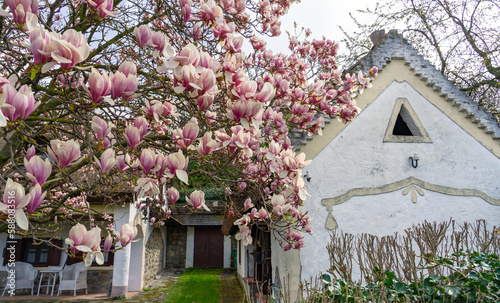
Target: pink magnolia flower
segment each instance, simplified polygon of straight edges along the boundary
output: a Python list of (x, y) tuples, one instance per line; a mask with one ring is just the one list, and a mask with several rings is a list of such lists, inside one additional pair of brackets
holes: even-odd
[(162, 105), (161, 110), (159, 113), (160, 115), (164, 117), (168, 117), (177, 115), (176, 110), (177, 112), (177, 107), (171, 103), (167, 101), (165, 101)]
[(262, 106), (259, 102), (251, 101), (243, 101), (239, 100), (233, 104), (228, 100), (227, 107), (227, 112), (226, 114), (228, 118), (237, 122), (241, 122), (247, 130), (248, 128), (247, 124), (253, 120), (251, 119), (260, 119), (262, 112)]
[(151, 102), (147, 100), (145, 102), (145, 107), (143, 110), (146, 116), (154, 118), (155, 121), (159, 122), (159, 116), (161, 115), (162, 109), (162, 104), (160, 101), (156, 100), (155, 100)]
[[(221, 4), (224, 11), (228, 11), (232, 9), (234, 6), (234, 0), (219, 0), (219, 1)], [(231, 13), (237, 12), (235, 11), (231, 11)]]
[(96, 69), (92, 68), (92, 71), (88, 81), (90, 91), (87, 90), (87, 94), (91, 97), (92, 101), (96, 103), (100, 103), (104, 98), (111, 90), (111, 81), (105, 71), (101, 75)]
[(69, 233), (69, 238), (65, 238), (65, 243), (69, 245), (72, 253), (75, 254), (79, 251), (84, 252), (86, 255), (84, 262), (86, 266), (90, 266), (95, 256), (97, 264), (103, 264), (104, 260), (103, 256), (100, 250), (100, 246), (101, 238), (100, 234), (101, 232), (100, 228), (95, 227), (88, 231), (84, 225), (78, 223), (72, 227)]
[(127, 223), (122, 226), (120, 231), (119, 240), (122, 246), (123, 247), (124, 247), (130, 243), (136, 236), (138, 231), (137, 228), (138, 227), (132, 227)]
[(100, 161), (97, 157), (94, 156), (95, 161), (98, 166), (101, 170), (102, 174), (106, 174), (115, 166), (117, 161), (115, 155), (115, 150), (111, 148), (107, 148), (101, 155)]
[(56, 164), (56, 165), (62, 169), (79, 163), (84, 158), (80, 158), (81, 155), (79, 143), (73, 140), (64, 141), (58, 140), (50, 140), (50, 147), (48, 150), (49, 155)]
[(167, 157), (162, 153), (158, 153), (156, 156), (155, 166), (153, 170), (159, 179), (160, 178), (164, 175), (164, 174), (167, 168), (168, 168), (168, 164)]
[(205, 193), (202, 191), (195, 190), (197, 191), (192, 192), (190, 196), (191, 197), (186, 197), (186, 202), (187, 200), (188, 205), (192, 206), (195, 210), (202, 208), (206, 210), (206, 211), (210, 211), (210, 209), (206, 206), (205, 201)]
[(251, 230), (250, 229), (248, 226), (242, 226), (241, 228), (240, 226), (240, 230), (235, 236), (236, 240), (240, 240), (242, 241), (244, 246), (246, 246), (252, 244)]
[(29, 226), (28, 221), (23, 209), (29, 202), (31, 198), (29, 194), (25, 196), (25, 191), (24, 187), (20, 184), (11, 180), (9, 177), (4, 189), (3, 200), (0, 204), (0, 211), (7, 215), (8, 214), (14, 214), (16, 223), (22, 230), (27, 230)]
[(131, 160), (130, 155), (126, 154), (124, 155), (120, 155), (116, 157), (117, 162), (116, 165), (119, 171), (119, 172), (123, 172), (127, 169), (129, 168), (129, 164)]
[(26, 23), (26, 13), (29, 12), (35, 15), (39, 14), (38, 13), (38, 0), (6, 0), (5, 2), (9, 7), (13, 15), (14, 19), (14, 21), (20, 24), (22, 24)]
[(115, 126), (112, 122), (106, 123), (106, 121), (96, 116), (95, 115), (92, 119), (91, 126), (92, 130), (95, 132), (97, 139), (101, 141), (105, 140), (110, 133), (112, 128)]
[(199, 74), (197, 73), (196, 68), (192, 65), (186, 65), (174, 70), (174, 75), (176, 79), (177, 85), (174, 89), (176, 93), (181, 93), (186, 90), (201, 89), (197, 83), (199, 78)]
[(218, 148), (220, 146), (218, 142), (212, 139), (212, 131), (211, 133), (210, 131), (205, 133), (203, 137), (200, 139), (200, 143), (197, 148), (198, 152), (202, 157), (208, 155)]
[(118, 71), (122, 73), (127, 77), (130, 75), (137, 75), (137, 68), (136, 64), (130, 61), (125, 61), (119, 66)]
[(103, 253), (108, 253), (113, 245), (114, 239), (111, 235), (112, 234), (108, 234), (108, 235), (105, 240), (104, 245)]
[(223, 40), (227, 38), (232, 36), (235, 32), (236, 27), (233, 21), (228, 23), (226, 20), (222, 20), (222, 22), (216, 25), (213, 30), (214, 34), (214, 36)]
[(204, 111), (210, 107), (212, 105), (215, 98), (215, 96), (211, 94), (204, 94), (196, 99), (197, 104), (200, 111)]
[(184, 46), (180, 53), (173, 59), (178, 62), (182, 66), (186, 65), (190, 65), (197, 66), (200, 60), (200, 53), (196, 47), (191, 43), (187, 44), (189, 45)]
[(252, 36), (250, 39), (251, 44), (255, 51), (264, 50), (265, 50), (266, 46), (267, 43), (264, 40), (260, 39), (256, 36)]
[(244, 40), (242, 36), (237, 36), (239, 37), (230, 37), (226, 38), (223, 42), (223, 46), (224, 48), (232, 53), (240, 53), (242, 49), (243, 43)]
[(31, 31), (29, 36), (30, 44), (28, 48), (34, 56), (34, 62), (36, 65), (40, 65), (48, 61), (51, 56), (44, 54), (49, 52), (48, 47), (51, 41), (51, 37), (50, 33), (46, 30), (40, 27), (37, 27)]
[(49, 159), (44, 160), (39, 156), (33, 156), (28, 160), (26, 157), (24, 160), (24, 165), (26, 169), (28, 178), (32, 181), (34, 185), (37, 184), (43, 185), (52, 172), (52, 165)]
[(148, 149), (143, 149), (140, 157), (141, 168), (142, 167), (144, 174), (148, 174), (155, 165), (156, 163), (156, 156), (155, 152), (148, 148)]
[(235, 7), (237, 12), (239, 13), (243, 13), (245, 11), (246, 7), (246, 0), (235, 0)]
[(138, 45), (142, 47), (142, 46), (151, 44), (152, 31), (148, 25), (142, 25), (139, 27), (134, 29), (134, 34), (137, 40)]
[(272, 84), (268, 82), (266, 82), (259, 93), (255, 94), (255, 99), (259, 101), (260, 102), (265, 103), (273, 99), (275, 95), (276, 91)]
[(217, 5), (216, 4), (214, 0), (209, 0), (205, 3), (201, 2), (201, 6), (200, 10), (199, 17), (207, 23), (209, 24), (214, 23), (220, 23), (222, 20), (222, 16), (223, 12), (221, 7)]
[(31, 145), (26, 152), (26, 157), (25, 155), (26, 160), (28, 160), (29, 161), (34, 155), (35, 157), (36, 151), (35, 146)]
[(142, 116), (140, 116), (136, 118), (133, 125), (140, 130), (140, 138), (142, 139), (146, 134), (148, 130), (148, 123), (146, 119)]
[(137, 89), (138, 83), (138, 79), (136, 75), (132, 74), (128, 74), (127, 76), (118, 70), (115, 74), (111, 73), (110, 75), (112, 87), (111, 85), (111, 98), (116, 99), (120, 97), (127, 101), (131, 99), (134, 95)]
[(199, 133), (199, 127), (197, 122), (196, 119), (194, 119), (186, 124), (182, 130), (178, 129), (177, 129), (175, 135), (174, 133), (174, 138), (177, 139), (176, 146), (180, 149), (185, 149), (195, 141)]
[(177, 201), (179, 198), (179, 193), (177, 189), (173, 187), (171, 187), (167, 190), (166, 195), (167, 193), (167, 200), (169, 204), (170, 205), (174, 205)]
[(104, 18), (108, 16), (116, 16), (114, 15), (116, 14), (112, 13), (113, 7), (113, 0), (104, 0), (102, 4), (96, 9), (98, 13), (101, 18)]
[(146, 196), (153, 197), (158, 194), (160, 193), (158, 186), (158, 180), (157, 180), (150, 178), (141, 178), (137, 181), (137, 185), (134, 189), (134, 191), (138, 192), (138, 199)]
[(186, 22), (190, 19), (191, 15), (191, 10), (192, 12), (191, 5), (191, 0), (179, 0), (179, 4), (181, 8), (182, 16), (183, 14), (183, 21)]
[(141, 130), (133, 125), (128, 125), (125, 130), (124, 135), (126, 141), (130, 148), (130, 149), (134, 149), (139, 143), (141, 139)]
[(186, 172), (187, 167), (189, 160), (189, 158), (184, 157), (184, 156), (181, 150), (177, 150), (179, 151), (177, 153), (173, 153), (168, 155), (167, 160), (169, 166), (168, 170), (170, 171), (166, 172), (166, 175), (171, 178), (175, 176), (180, 180), (185, 183), (188, 184), (188, 176)]
[(244, 209), (247, 210), (253, 207), (254, 207), (254, 203), (253, 205), (251, 198), (247, 198), (244, 202)]
[(51, 33), (51, 40), (46, 51), (38, 50), (41, 54), (49, 56), (56, 62), (60, 64), (63, 69), (70, 69), (87, 58), (90, 53), (90, 49), (85, 36), (81, 33), (73, 29), (69, 29), (61, 35), (56, 33)]
[(200, 56), (198, 64), (199, 67), (203, 67), (212, 70), (216, 69), (217, 64), (210, 54), (209, 53), (202, 50), (199, 51)]
[[(245, 71), (241, 69), (242, 63), (242, 57), (240, 53), (236, 54), (231, 54), (233, 53), (228, 52), (225, 57), (223, 65), (223, 69), (226, 73), (226, 78), (229, 79), (234, 83), (236, 87), (240, 85), (245, 75), (244, 76)], [(232, 77), (231, 78), (231, 73), (237, 73), (236, 75), (232, 75)]]
[(232, 91), (233, 94), (241, 100), (247, 100), (253, 98), (257, 90), (257, 84), (255, 81), (246, 79), (242, 81), (241, 85), (235, 87)]
[(268, 213), (266, 209), (262, 208), (258, 211), (258, 216), (260, 219), (265, 220), (267, 217), (268, 219)]
[(34, 213), (37, 209), (43, 202), (47, 192), (42, 192), (40, 184), (35, 184), (35, 185), (31, 190), (29, 194), (30, 198), (30, 200), (27, 205), (26, 210), (29, 213)]
[(167, 45), (167, 37), (161, 32), (154, 32), (152, 35), (151, 42), (153, 47), (156, 51), (155, 50), (154, 56), (155, 58), (162, 54), (164, 50)]
[(2, 92), (0, 95), (4, 97), (5, 103), (1, 106), (1, 110), (3, 114), (9, 121), (13, 121), (17, 119), (24, 120), (40, 105), (40, 101), (35, 103), (35, 100), (33, 94), (31, 90), (27, 85), (23, 85), (18, 92), (11, 84), (7, 84), (2, 87)]
[(90, 8), (96, 10), (99, 14), (101, 18), (104, 18), (108, 16), (113, 16), (115, 15), (111, 12), (113, 8), (113, 1), (111, 0), (88, 0), (84, 2), (86, 2)]
[(201, 88), (198, 92), (199, 95), (204, 95), (206, 94), (215, 95), (219, 92), (218, 88), (216, 84), (216, 77), (212, 69), (206, 68), (204, 68), (199, 75), (199, 76), (198, 80), (196, 84)]

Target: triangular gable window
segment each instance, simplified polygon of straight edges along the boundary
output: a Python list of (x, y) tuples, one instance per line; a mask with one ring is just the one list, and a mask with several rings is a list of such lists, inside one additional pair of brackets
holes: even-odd
[(418, 143), (432, 143), (432, 140), (431, 140), (415, 112), (406, 98), (399, 98), (397, 100), (385, 134), (384, 142)]

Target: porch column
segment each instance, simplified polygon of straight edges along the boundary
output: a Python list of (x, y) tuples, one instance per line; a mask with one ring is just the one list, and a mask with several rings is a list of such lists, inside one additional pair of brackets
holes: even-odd
[[(232, 257), (231, 240), (231, 236), (224, 236), (223, 248), (224, 254), (224, 261), (223, 267), (226, 268), (230, 268), (231, 259)], [(236, 268), (236, 263), (235, 266)]]
[(194, 255), (194, 239), (195, 227), (191, 226), (188, 226), (187, 229), (186, 253), (186, 259), (185, 268), (188, 268), (193, 267)]
[[(131, 246), (129, 243), (125, 248), (118, 251), (114, 254), (113, 275), (111, 297), (126, 297), (128, 291), (129, 271), (131, 252)], [(128, 223), (135, 217), (136, 209), (133, 203), (126, 203), (125, 207), (117, 207), (114, 209), (115, 227), (118, 232), (124, 224)]]
[(111, 297), (126, 297), (128, 291), (129, 269), (131, 250), (131, 245), (127, 245), (125, 249), (117, 251), (114, 256), (113, 275), (111, 294)]

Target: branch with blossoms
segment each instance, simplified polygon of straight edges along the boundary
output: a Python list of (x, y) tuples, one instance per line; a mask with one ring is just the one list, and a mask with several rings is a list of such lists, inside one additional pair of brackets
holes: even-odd
[[(311, 233), (310, 217), (299, 210), (307, 196), (301, 170), (309, 163), (303, 154), (296, 155), (288, 135), (291, 128), (320, 135), (324, 117), (337, 118), (346, 124), (359, 113), (352, 96), (369, 87), (376, 70), (343, 79), (335, 64), (337, 44), (326, 39), (312, 41), (291, 39), (292, 55), (274, 54), (257, 35), (279, 35), (281, 17), (295, 0), (246, 1), (242, 0), (172, 0), (157, 2), (100, 0), (96, 1), (61, 1), (40, 3), (36, 0), (6, 0), (7, 10), (0, 10), (0, 35), (3, 39), (0, 64), (0, 177), (4, 183), (0, 220), (0, 230), (7, 229), (10, 212), (15, 216), (18, 234), (31, 233), (36, 238), (40, 230), (52, 229), (56, 235), (66, 221), (73, 226), (66, 240), (69, 255), (83, 251), (86, 264), (95, 259), (100, 262), (103, 254), (119, 243), (121, 248), (128, 245), (138, 232), (129, 226), (118, 234), (111, 225), (113, 209), (131, 201), (141, 210), (149, 210), (149, 224), (163, 226), (177, 206), (208, 210), (204, 188), (218, 188), (225, 192), (226, 209), (239, 229), (238, 238), (250, 243), (252, 225), (275, 231), (285, 249), (302, 247), (303, 233)], [(241, 49), (246, 38), (255, 50), (245, 55)], [(100, 241), (105, 237), (105, 245), (101, 252)], [(186, 204), (180, 201), (181, 194), (186, 196)]]

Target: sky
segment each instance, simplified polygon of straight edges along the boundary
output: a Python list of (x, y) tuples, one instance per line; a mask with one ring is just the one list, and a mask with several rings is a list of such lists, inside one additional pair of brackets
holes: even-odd
[[(276, 52), (289, 53), (288, 48), (288, 39), (286, 33), (287, 30), (293, 33), (294, 27), (294, 21), (296, 21), (299, 29), (303, 27), (312, 29), (312, 38), (320, 39), (323, 35), (328, 39), (339, 42), (343, 37), (341, 30), (337, 27), (340, 25), (348, 32), (354, 29), (355, 25), (348, 14), (351, 12), (358, 17), (365, 16), (365, 14), (355, 14), (356, 10), (375, 7), (376, 1), (372, 0), (301, 0), (301, 2), (293, 4), (287, 15), (281, 18), (282, 26), (281, 25), (282, 34), (278, 37), (266, 38), (267, 48)], [(371, 20), (362, 20), (367, 22)]]

